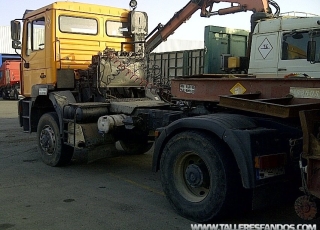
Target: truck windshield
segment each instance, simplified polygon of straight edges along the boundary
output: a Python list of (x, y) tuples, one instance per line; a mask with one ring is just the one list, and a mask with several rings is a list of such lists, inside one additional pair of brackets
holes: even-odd
[(98, 23), (95, 19), (67, 16), (60, 16), (59, 19), (59, 28), (61, 32), (69, 33), (86, 34), (96, 35), (98, 32)]

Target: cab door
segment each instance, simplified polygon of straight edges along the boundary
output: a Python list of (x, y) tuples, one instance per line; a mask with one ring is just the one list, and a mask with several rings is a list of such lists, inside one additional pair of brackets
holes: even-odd
[(47, 84), (47, 73), (46, 60), (47, 56), (46, 54), (49, 46), (46, 42), (46, 30), (47, 30), (45, 13), (29, 18), (26, 22), (24, 26), (24, 34), (25, 38), (23, 42), (26, 43), (21, 47), (24, 47), (22, 52), (25, 63), (22, 66), (23, 78), (22, 83), (22, 87), (23, 95), (27, 97), (31, 95), (32, 86), (39, 84)]
[(276, 76), (279, 56), (278, 53), (279, 48), (278, 45), (278, 39), (279, 35), (276, 31), (271, 33), (267, 33), (255, 34), (252, 39), (251, 53), (250, 58), (250, 63), (248, 73), (254, 75), (258, 78), (273, 78)]

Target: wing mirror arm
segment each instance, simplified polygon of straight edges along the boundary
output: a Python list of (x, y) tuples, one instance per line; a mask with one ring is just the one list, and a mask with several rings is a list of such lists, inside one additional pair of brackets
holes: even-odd
[(30, 66), (30, 65), (22, 56), (22, 55), (17, 52), (17, 50), (22, 48), (21, 45), (20, 37), (21, 35), (21, 22), (16, 19), (11, 21), (11, 31), (12, 47), (15, 51), (15, 53), (19, 55), (24, 62), (24, 68), (29, 68)]

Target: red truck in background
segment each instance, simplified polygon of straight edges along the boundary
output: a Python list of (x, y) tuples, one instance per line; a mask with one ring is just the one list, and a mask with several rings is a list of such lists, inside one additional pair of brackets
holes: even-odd
[(7, 60), (2, 63), (2, 65), (0, 69), (0, 92), (3, 99), (13, 99), (17, 100), (19, 99), (20, 91), (20, 65), (21, 61), (19, 60)]

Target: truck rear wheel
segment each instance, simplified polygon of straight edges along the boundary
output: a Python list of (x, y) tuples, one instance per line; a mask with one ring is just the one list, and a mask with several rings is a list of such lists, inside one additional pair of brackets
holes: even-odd
[(37, 133), (38, 149), (41, 154), (42, 159), (45, 164), (52, 166), (62, 166), (67, 164), (71, 161), (73, 154), (73, 148), (64, 144), (62, 139), (60, 137), (58, 117), (55, 112), (51, 112), (45, 114), (40, 118), (37, 129)]
[(231, 205), (234, 205), (240, 182), (239, 178), (237, 174), (235, 162), (224, 145), (217, 140), (199, 132), (188, 131), (175, 135), (165, 146), (161, 160), (161, 180), (164, 191), (170, 203), (179, 214), (187, 218), (197, 222), (206, 222), (225, 214), (227, 211), (231, 211)]

